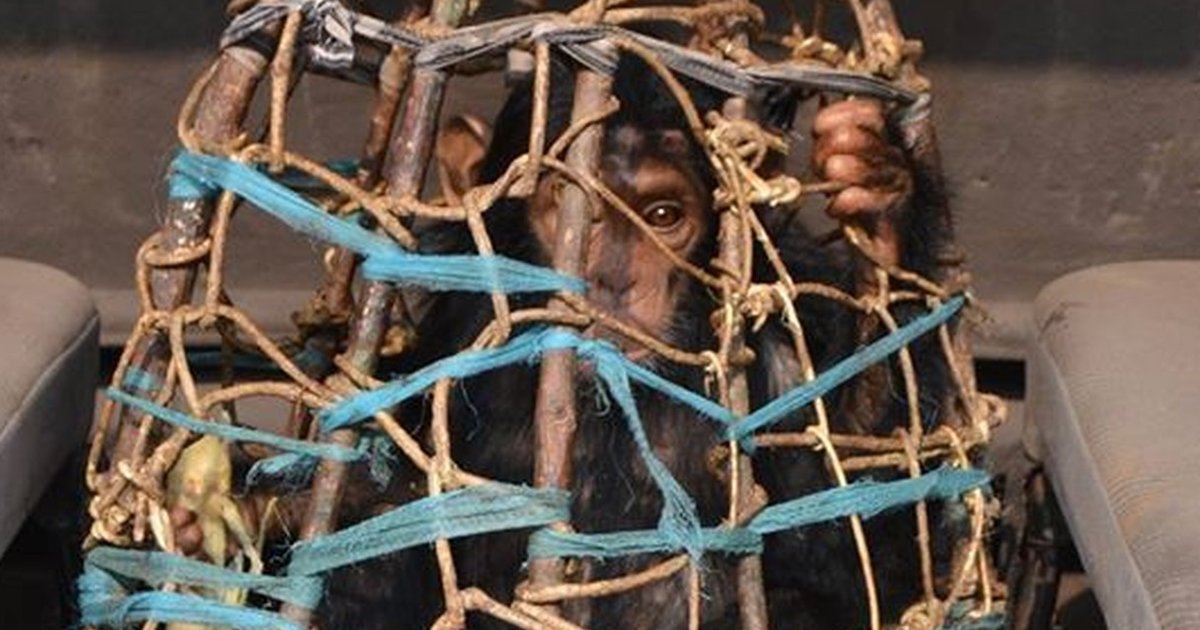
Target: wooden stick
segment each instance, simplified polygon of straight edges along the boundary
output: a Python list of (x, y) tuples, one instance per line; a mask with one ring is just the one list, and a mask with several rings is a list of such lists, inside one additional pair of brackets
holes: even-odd
[[(547, 352), (542, 358), (535, 411), (535, 447), (534, 486), (541, 488), (549, 487), (569, 489), (571, 480), (571, 456), (576, 424), (575, 395), (576, 357), (573, 349)], [(553, 257), (554, 269), (575, 276), (584, 276), (586, 249), (593, 210), (583, 189), (570, 183), (564, 192), (558, 220)], [(611, 77), (588, 70), (580, 70), (576, 77), (572, 120), (577, 121), (591, 116), (606, 107), (611, 91)], [(583, 130), (570, 146), (566, 160), (569, 167), (582, 172), (595, 173), (599, 171), (604, 128), (598, 123)], [(530, 560), (530, 583), (533, 589), (540, 589), (559, 583), (562, 578), (562, 561), (554, 557)], [(570, 307), (558, 299), (549, 304), (552, 311), (569, 311)], [(565, 522), (552, 526), (565, 530)]]

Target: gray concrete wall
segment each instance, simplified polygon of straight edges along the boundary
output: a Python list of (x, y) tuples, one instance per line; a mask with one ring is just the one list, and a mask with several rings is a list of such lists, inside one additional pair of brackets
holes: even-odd
[[(1196, 257), (1200, 248), (1200, 0), (1093, 2), (1061, 0), (897, 0), (907, 32), (926, 40), (946, 163), (954, 190), (960, 237), (971, 254), (979, 295), (991, 304), (998, 321), (984, 347), (992, 354), (1012, 353), (1030, 300), (1042, 284), (1065, 271), (1101, 262), (1152, 257)], [(220, 3), (76, 0), (0, 0), (0, 254), (44, 261), (75, 273), (98, 292), (110, 340), (118, 340), (133, 311), (130, 277), (136, 244), (153, 230), (162, 207), (163, 172), (173, 149), (176, 112), (192, 79), (206, 64), (223, 23)], [(288, 301), (298, 301), (313, 284), (317, 248), (249, 212), (241, 214), (232, 259), (235, 293), (266, 317), (283, 323)], [(315, 78), (300, 87), (291, 118), (292, 141), (321, 157), (353, 156), (364, 133), (369, 94), (361, 89)], [(494, 78), (455, 82), (448, 111), (467, 109), (487, 114), (500, 87)]]

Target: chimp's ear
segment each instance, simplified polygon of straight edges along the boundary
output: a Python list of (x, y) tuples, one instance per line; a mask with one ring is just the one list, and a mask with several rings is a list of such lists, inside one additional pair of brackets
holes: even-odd
[(440, 129), (436, 144), (435, 155), (438, 165), (439, 182), (444, 196), (452, 203), (459, 202), (463, 194), (478, 183), (479, 171), (486, 152), (492, 129), (479, 118), (469, 115), (457, 115), (443, 123)]

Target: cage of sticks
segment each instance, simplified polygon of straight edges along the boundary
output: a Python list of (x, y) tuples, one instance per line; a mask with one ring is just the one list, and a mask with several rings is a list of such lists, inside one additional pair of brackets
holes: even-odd
[[(680, 584), (681, 626), (705, 628), (709, 557), (727, 557), (736, 586), (729, 616), (742, 628), (794, 627), (778, 617), (761, 559), (772, 535), (832, 523), (851, 541), (863, 625), (875, 628), (1001, 627), (1005, 600), (989, 558), (989, 525), (997, 511), (981, 464), (991, 428), (1003, 419), (1002, 404), (975, 388), (966, 321), (972, 308), (962, 256), (948, 243), (929, 274), (904, 268), (891, 236), (849, 219), (838, 223), (816, 246), (844, 249), (854, 262), (852, 289), (793, 278), (761, 215), (764, 209), (801, 214), (839, 190), (837, 186), (777, 167), (794, 143), (755, 119), (764, 92), (816, 99), (867, 98), (885, 102), (909, 160), (933, 173), (940, 169), (927, 80), (917, 72), (921, 43), (903, 37), (887, 0), (819, 1), (780, 32), (751, 0), (671, 6), (594, 0), (561, 12), (513, 2), (513, 15), (481, 19), (474, 1), (438, 0), (386, 20), (332, 0), (234, 1), (216, 60), (196, 81), (181, 108), (165, 220), (135, 256), (141, 314), (116, 367), (86, 464), (90, 524), (79, 586), (84, 626), (121, 627), (134, 623), (249, 628), (308, 628), (327, 594), (326, 575), (343, 567), (421, 547), (435, 559), (434, 628), (455, 628), (481, 617), (523, 628), (576, 628), (587, 623), (571, 606), (669, 582)], [(583, 238), (598, 211), (633, 213), (598, 173), (604, 125), (622, 106), (609, 92), (621, 56), (635, 56), (670, 93), (714, 176), (715, 258), (698, 264), (674, 255), (671, 263), (703, 285), (713, 304), (706, 349), (681, 348), (623, 322), (587, 296)], [(453, 195), (425, 191), (444, 93), (452, 77), (504, 70), (527, 74), (532, 112), (527, 148), (494, 179)], [(659, 498), (656, 527), (602, 532), (571, 519), (574, 383), (578, 369), (591, 369), (629, 436)], [(323, 246), (325, 275), (309, 304), (295, 305), (296, 334), (272, 339), (242, 308), (226, 281), (226, 247), (238, 238), (238, 212), (263, 212)], [(451, 399), (456, 382), (518, 363), (536, 372), (532, 476), (517, 483), (490, 479), (456, 457)], [(375, 89), (368, 137), (358, 160), (330, 164), (294, 152), (287, 143), (288, 97), (308, 71), (331, 75)], [(651, 390), (688, 412), (682, 417), (722, 436), (705, 465), (721, 474), (727, 511), (719, 523), (701, 524), (694, 502), (647, 435), (636, 395)], [(490, 298), (489, 320), (472, 342), (396, 374), (380, 369), (381, 358), (404, 354), (419, 326), (411, 303), (440, 292), (469, 292)], [(496, 251), (486, 214), (502, 200), (529, 198), (547, 176), (564, 180), (551, 267), (514, 259)], [(881, 608), (873, 543), (863, 522), (884, 512), (905, 514), (912, 528), (912, 599), (892, 621)], [(528, 558), (512, 592), (490, 592), (458, 574), (455, 540), (514, 531), (528, 532)], [(906, 413), (887, 432), (841, 431), (832, 392), (883, 367)], [(752, 409), (746, 336), (771, 319), (786, 331), (796, 385)], [(794, 305), (800, 299), (834, 303), (858, 315), (856, 351), (819, 366), (808, 353), (813, 341)], [(755, 458), (793, 449), (818, 459), (824, 487), (799, 497), (774, 497), (755, 481)], [(406, 470), (410, 495), (347, 526), (339, 516), (360, 468)], [(556, 138), (546, 132), (554, 59), (566, 60), (574, 87), (569, 124)], [(421, 229), (432, 223), (461, 225), (474, 251), (447, 255), (423, 250)], [(922, 392), (910, 346), (919, 340), (937, 354), (948, 384), (944, 391)], [(703, 387), (687, 387), (629, 357), (628, 348), (704, 373)], [(245, 423), (238, 404), (257, 397), (283, 401), (279, 423)], [(578, 561), (642, 557), (626, 574), (590, 578)], [(960, 518), (955, 539), (940, 542), (930, 512), (935, 506)], [(698, 83), (728, 96), (719, 110), (702, 111), (688, 93)], [(858, 34), (841, 43), (826, 33), (827, 13), (847, 14)], [(245, 131), (252, 101), (260, 90), (268, 102), (260, 135)], [(302, 495), (286, 533), (267, 543), (270, 520), (287, 521), (282, 503)], [(424, 400), (428, 421), (402, 418), (406, 402)], [(220, 337), (217, 356), (197, 354), (195, 337)], [(582, 331), (600, 327), (623, 339), (621, 347)], [(219, 384), (202, 387), (197, 374), (216, 365)], [(949, 226), (943, 207), (918, 219)], [(259, 499), (251, 517), (245, 507), (252, 488)], [(921, 417), (933, 397), (938, 420)]]

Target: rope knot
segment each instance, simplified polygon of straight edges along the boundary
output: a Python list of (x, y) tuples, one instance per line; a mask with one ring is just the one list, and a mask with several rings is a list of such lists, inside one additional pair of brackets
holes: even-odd
[(715, 112), (709, 112), (705, 120), (712, 126), (706, 133), (707, 143), (712, 153), (723, 158), (733, 158), (751, 169), (758, 168), (769, 151), (786, 151), (788, 147), (786, 140), (765, 130), (755, 121), (748, 119), (728, 119)]
[(723, 391), (727, 382), (727, 371), (725, 365), (720, 356), (716, 351), (710, 350), (705, 350), (699, 354), (708, 362), (704, 367), (705, 375), (704, 382), (705, 390), (711, 393), (715, 390), (720, 392)]
[(944, 607), (939, 602), (933, 601), (922, 601), (912, 606), (902, 614), (900, 626), (901, 630), (933, 630), (942, 626), (945, 615)]
[(740, 303), (743, 316), (753, 321), (752, 330), (757, 333), (765, 323), (766, 318), (772, 315), (781, 313), (785, 324), (795, 329), (800, 326), (799, 317), (793, 302), (793, 292), (787, 282), (782, 281), (768, 284), (752, 284)]
[(706, 120), (711, 126), (705, 138), (711, 161), (718, 175), (719, 186), (714, 195), (715, 203), (721, 207), (741, 207), (748, 204), (766, 204), (773, 206), (792, 203), (806, 192), (804, 186), (795, 178), (783, 174), (767, 181), (755, 171), (761, 167), (770, 151), (787, 153), (788, 145), (785, 139), (763, 129), (757, 122), (746, 119), (730, 120), (715, 112), (710, 112)]
[(489, 185), (472, 187), (462, 194), (460, 201), (464, 214), (468, 217), (480, 217), (494, 202), (493, 187)]

